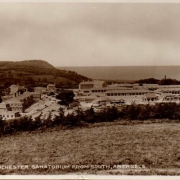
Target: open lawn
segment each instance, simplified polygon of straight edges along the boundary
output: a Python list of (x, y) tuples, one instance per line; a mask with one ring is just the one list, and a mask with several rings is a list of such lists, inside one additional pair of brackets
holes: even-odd
[[(103, 174), (160, 174), (179, 175), (180, 173), (180, 124), (163, 122), (159, 123), (136, 123), (132, 124), (124, 123), (115, 122), (111, 123), (100, 123), (87, 127), (71, 129), (54, 129), (44, 132), (39, 132), (23, 133), (12, 136), (2, 137), (0, 139), (0, 174), (53, 174), (76, 173)], [(145, 167), (145, 169), (122, 169), (118, 168), (110, 169), (107, 168), (106, 170), (99, 166), (99, 169), (95, 168), (88, 168), (88, 165), (97, 165), (96, 164), (109, 166), (131, 164)], [(28, 169), (22, 170), (24, 169), (2, 169), (3, 165), (29, 165)], [(64, 169), (60, 168), (46, 168), (45, 165), (69, 165), (70, 167)], [(87, 165), (85, 169), (75, 169), (73, 165)], [(45, 167), (34, 166), (32, 165), (42, 165)]]

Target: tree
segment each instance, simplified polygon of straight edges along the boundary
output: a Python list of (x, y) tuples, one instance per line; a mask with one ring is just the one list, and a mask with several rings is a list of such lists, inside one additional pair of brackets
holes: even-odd
[(91, 108), (86, 110), (85, 113), (86, 120), (85, 118), (86, 122), (91, 123), (95, 123), (96, 121), (96, 114), (93, 107), (91, 105)]
[(34, 88), (29, 86), (27, 88), (28, 93), (29, 92), (34, 92)]
[(136, 81), (137, 83), (142, 84), (156, 84), (160, 81), (158, 79), (150, 78), (146, 79), (142, 79), (138, 81)]
[(28, 77), (25, 82), (27, 84), (30, 86), (34, 86), (35, 84), (35, 82), (33, 78), (32, 77)]
[(0, 118), (0, 134), (1, 136), (4, 132), (5, 122), (2, 117), (1, 115)]
[(65, 90), (63, 90), (55, 97), (60, 100), (60, 104), (63, 105), (67, 105), (73, 101), (74, 100), (74, 96), (75, 96), (73, 91)]
[(52, 96), (56, 94), (53, 92), (51, 92), (47, 95)]
[(22, 94), (27, 90), (25, 89), (20, 89), (17, 91), (21, 94)]
[(176, 79), (162, 79), (161, 82), (160, 80), (158, 84), (161, 85), (175, 85), (179, 84), (179, 80), (178, 82)]
[(47, 78), (43, 78), (42, 80), (43, 82), (47, 82)]

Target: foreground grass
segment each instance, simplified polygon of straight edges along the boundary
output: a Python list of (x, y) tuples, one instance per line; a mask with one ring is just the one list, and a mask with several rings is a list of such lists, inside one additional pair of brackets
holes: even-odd
[(23, 133), (12, 136), (2, 137), (0, 139), (0, 166), (5, 165), (66, 165), (75, 165), (79, 164), (84, 165), (96, 165), (98, 164), (109, 165), (132, 164), (143, 165), (147, 168), (143, 170), (136, 170), (128, 169), (124, 170), (114, 169), (110, 170), (98, 169), (76, 169), (64, 169), (40, 168), (17, 169), (13, 170), (7, 169), (0, 169), (0, 174), (58, 174), (83, 172), (101, 174), (170, 174), (174, 175), (180, 174), (180, 137), (179, 139), (180, 131), (180, 123), (153, 123), (149, 124), (137, 123), (129, 125), (121, 124), (115, 122), (113, 123), (100, 123), (96, 125), (92, 125), (91, 127), (61, 130), (53, 130), (45, 132), (41, 132)]

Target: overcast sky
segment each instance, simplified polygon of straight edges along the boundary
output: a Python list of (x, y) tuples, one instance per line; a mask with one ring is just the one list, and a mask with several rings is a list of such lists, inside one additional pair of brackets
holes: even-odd
[(20, 60), (37, 59), (45, 60), (55, 66), (100, 66), (159, 65), (180, 65), (180, 4), (153, 3), (146, 3), (142, 4), (138, 3), (133, 4), (131, 3), (61, 3), (6, 3), (0, 2), (0, 60), (16, 61)]

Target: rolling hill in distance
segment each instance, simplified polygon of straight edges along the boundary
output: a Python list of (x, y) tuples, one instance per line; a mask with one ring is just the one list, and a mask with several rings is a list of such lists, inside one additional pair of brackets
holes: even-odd
[(180, 66), (110, 66), (88, 67), (84, 67), (80, 66), (82, 67), (57, 67), (60, 69), (69, 70), (77, 72), (77, 73), (87, 77), (90, 78), (95, 79), (114, 80), (138, 80), (148, 78), (163, 79), (165, 76), (166, 74), (166, 78), (168, 78), (180, 80)]
[(39, 86), (46, 85), (49, 83), (54, 83), (58, 86), (71, 85), (77, 85), (81, 82), (87, 80), (88, 80), (88, 78), (77, 73), (69, 70), (66, 70), (58, 69), (47, 62), (43, 60), (27, 60), (23, 61), (15, 61), (17, 62), (11, 61), (0, 61), (0, 85), (2, 85), (6, 84), (6, 86), (10, 85), (11, 84), (19, 84), (33, 86)]

